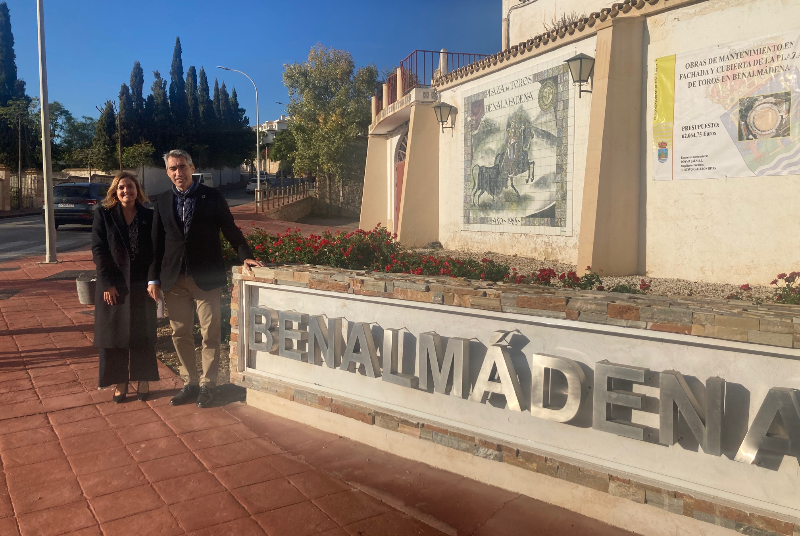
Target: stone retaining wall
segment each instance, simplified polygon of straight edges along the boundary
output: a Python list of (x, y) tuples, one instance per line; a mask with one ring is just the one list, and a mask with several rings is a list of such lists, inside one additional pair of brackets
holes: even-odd
[(800, 306), (775, 304), (756, 304), (752, 302), (688, 297), (670, 297), (589, 291), (560, 290), (541, 286), (486, 282), (446, 277), (417, 276), (336, 269), (306, 265), (289, 265), (256, 268), (252, 276), (234, 276), (273, 284), (298, 286), (327, 291), (439, 304), (604, 324), (790, 348), (800, 348)]

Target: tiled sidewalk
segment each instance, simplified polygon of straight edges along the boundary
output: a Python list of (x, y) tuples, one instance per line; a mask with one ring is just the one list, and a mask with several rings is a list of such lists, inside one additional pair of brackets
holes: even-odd
[(59, 265), (37, 265), (34, 258), (0, 265), (0, 293), (17, 288), (15, 296), (0, 300), (0, 535), (193, 534), (297, 536), (310, 534), (375, 536), (461, 534), (493, 535), (540, 534), (629, 534), (583, 516), (409, 460), (235, 403), (203, 411), (192, 404), (174, 408), (167, 404), (180, 382), (168, 368), (161, 366), (161, 381), (153, 385), (153, 398), (146, 403), (132, 400), (120, 405), (110, 402), (111, 390), (97, 391), (97, 351), (91, 346), (92, 326), (91, 307), (78, 305), (74, 281), (42, 281), (45, 276), (65, 270), (93, 269), (88, 251), (62, 255)]

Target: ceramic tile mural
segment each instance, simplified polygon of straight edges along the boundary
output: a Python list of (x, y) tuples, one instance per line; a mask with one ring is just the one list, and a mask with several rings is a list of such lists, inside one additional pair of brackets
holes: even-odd
[(552, 61), (493, 80), (477, 87), (477, 91), (465, 98), (463, 224), (465, 230), (561, 235), (572, 236), (572, 122), (573, 113), (570, 104), (571, 82), (566, 64), (560, 61)]

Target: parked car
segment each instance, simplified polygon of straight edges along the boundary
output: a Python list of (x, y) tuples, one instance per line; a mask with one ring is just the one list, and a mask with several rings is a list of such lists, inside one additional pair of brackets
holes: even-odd
[(82, 224), (91, 225), (94, 217), (94, 212), (105, 196), (110, 184), (100, 183), (63, 183), (54, 187), (54, 221), (56, 229), (63, 224)]
[[(254, 193), (257, 188), (258, 180), (257, 178), (250, 178), (246, 186), (246, 193)], [(261, 185), (263, 189), (265, 187), (264, 182), (265, 180), (262, 176), (262, 183)]]

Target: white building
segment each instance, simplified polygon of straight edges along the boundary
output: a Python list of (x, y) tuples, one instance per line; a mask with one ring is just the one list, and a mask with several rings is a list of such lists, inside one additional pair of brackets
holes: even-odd
[[(362, 229), (382, 222), (398, 233), (401, 242), (418, 246), (438, 239), (446, 248), (518, 254), (602, 269), (605, 275), (640, 274), (715, 282), (768, 284), (778, 273), (795, 270), (800, 264), (800, 238), (796, 232), (800, 210), (800, 32), (800, 3), (778, 0), (628, 0), (618, 3), (600, 0), (502, 1), (503, 51), (462, 66), (441, 63), (429, 86), (394, 84), (376, 98), (370, 135), (361, 218)], [(595, 60), (593, 78), (580, 94), (564, 61), (582, 53)], [(438, 101), (453, 105), (452, 130), (440, 129), (432, 108)], [(568, 25), (544, 31), (564, 15)]]
[[(281, 115), (279, 119), (270, 121), (266, 121), (259, 125), (258, 129), (261, 136), (261, 144), (269, 147), (262, 153), (261, 171), (268, 173), (274, 173), (278, 171), (279, 166), (279, 162), (273, 162), (268, 159), (269, 153), (269, 149), (279, 131), (288, 129), (289, 120), (286, 115)], [(257, 127), (251, 127), (254, 131)]]

